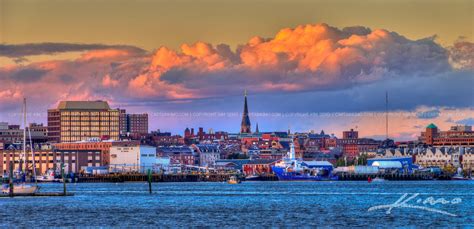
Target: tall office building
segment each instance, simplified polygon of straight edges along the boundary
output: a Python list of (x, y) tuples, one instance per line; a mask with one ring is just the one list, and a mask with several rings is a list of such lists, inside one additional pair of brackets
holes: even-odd
[(132, 139), (139, 138), (144, 135), (148, 134), (148, 115), (147, 113), (139, 114), (129, 114), (125, 112), (127, 111), (123, 109), (119, 109), (120, 115), (120, 135), (123, 137), (132, 137)]
[(48, 110), (48, 137), (51, 142), (73, 142), (95, 138), (117, 140), (119, 140), (119, 110), (110, 108), (107, 102), (103, 101), (61, 101), (57, 108)]

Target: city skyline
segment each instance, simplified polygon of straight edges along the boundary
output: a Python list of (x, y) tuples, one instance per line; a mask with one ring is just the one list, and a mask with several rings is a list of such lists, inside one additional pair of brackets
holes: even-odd
[[(195, 3), (180, 1), (173, 3), (160, 1), (150, 2), (143, 1), (133, 5), (94, 1), (94, 7), (72, 1), (51, 6), (47, 1), (4, 1), (0, 3), (3, 11), (0, 43), (0, 120), (18, 124), (22, 98), (27, 96), (29, 103), (30, 121), (46, 123), (46, 111), (64, 100), (106, 100), (114, 108), (121, 108), (136, 113), (149, 113), (150, 130), (158, 129), (181, 134), (186, 127), (201, 127), (239, 133), (243, 100), (243, 91), (248, 89), (251, 124), (259, 124), (260, 131), (324, 131), (338, 135), (344, 130), (358, 129), (360, 135), (380, 139), (385, 138), (385, 92), (389, 93), (389, 136), (398, 140), (411, 140), (431, 122), (444, 129), (454, 125), (474, 125), (473, 95), (474, 71), (471, 1), (456, 1), (451, 4), (441, 1), (414, 1), (402, 3), (388, 2), (386, 6), (368, 1), (357, 7), (352, 0), (333, 3), (323, 1), (276, 2), (271, 11), (264, 10), (265, 2), (260, 2), (253, 8), (244, 8), (251, 3), (238, 4), (239, 16), (227, 12), (236, 2), (221, 3), (210, 1)], [(322, 12), (319, 6), (330, 12), (352, 8), (345, 18)], [(168, 21), (162, 20), (159, 13), (150, 13), (183, 7), (172, 15), (165, 15)], [(216, 16), (201, 19), (196, 14), (209, 13), (223, 6)], [(32, 12), (27, 20), (18, 19), (15, 12)], [(297, 17), (294, 9), (287, 15), (282, 12), (289, 7), (305, 12)], [(211, 21), (217, 16), (224, 18), (222, 24)], [(261, 21), (250, 23), (256, 15), (261, 16)], [(58, 19), (66, 13), (72, 14), (63, 21)], [(197, 6), (195, 13), (184, 6)], [(124, 33), (123, 27), (131, 29), (131, 33)], [(89, 26), (95, 18), (98, 26)], [(114, 11), (106, 11), (106, 4)]]

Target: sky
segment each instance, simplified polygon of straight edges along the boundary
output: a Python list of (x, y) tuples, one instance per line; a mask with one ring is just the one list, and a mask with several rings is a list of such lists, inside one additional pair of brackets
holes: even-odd
[(46, 110), (55, 107), (60, 100), (106, 100), (114, 107), (124, 108), (133, 113), (149, 112), (151, 130), (169, 131), (181, 134), (186, 127), (192, 127), (237, 132), (240, 127), (240, 116), (243, 109), (243, 91), (248, 90), (250, 117), (254, 129), (257, 122), (261, 131), (324, 131), (340, 137), (343, 130), (357, 129), (361, 136), (383, 139), (385, 135), (385, 93), (389, 95), (389, 136), (398, 140), (414, 139), (431, 121), (444, 130), (453, 125), (474, 124), (474, 35), (474, 2), (469, 0), (439, 1), (415, 0), (389, 1), (279, 1), (173, 1), (73, 0), (69, 1), (19, 0), (0, 0), (0, 121), (19, 123), (22, 97), (29, 99), (29, 121), (46, 122)]

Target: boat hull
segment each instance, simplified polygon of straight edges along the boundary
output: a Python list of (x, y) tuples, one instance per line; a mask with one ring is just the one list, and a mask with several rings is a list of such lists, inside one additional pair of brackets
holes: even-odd
[[(37, 192), (38, 190), (37, 186), (29, 185), (22, 185), (24, 184), (17, 185), (15, 184), (13, 188), (13, 193), (16, 194), (32, 194)], [(9, 193), (10, 190), (8, 186), (4, 187), (2, 189), (3, 194), (4, 193)]]
[(272, 169), (273, 171), (280, 181), (333, 181), (338, 180), (338, 177), (329, 175), (329, 176), (312, 175), (302, 174), (297, 174), (293, 172), (286, 172), (283, 167), (282, 169), (281, 167), (273, 166)]

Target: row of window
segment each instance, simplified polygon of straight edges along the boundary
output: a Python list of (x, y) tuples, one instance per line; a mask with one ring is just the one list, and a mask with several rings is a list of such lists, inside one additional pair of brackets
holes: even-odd
[(81, 132), (87, 131), (85, 132), (94, 131), (118, 131), (119, 129), (118, 127), (114, 126), (100, 126), (102, 127), (94, 126), (88, 126), (84, 127), (63, 127), (62, 126), (61, 131), (66, 132), (79, 132), (83, 131)]

